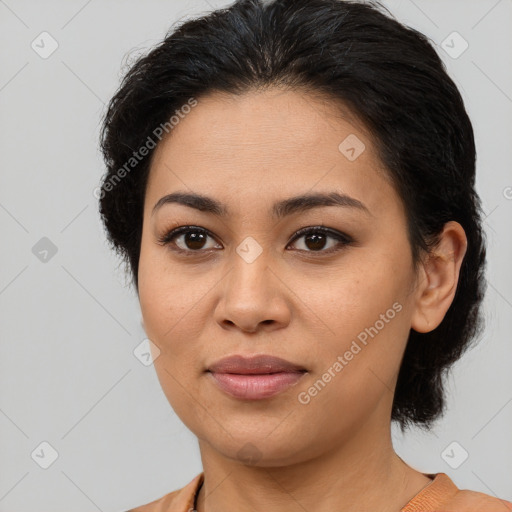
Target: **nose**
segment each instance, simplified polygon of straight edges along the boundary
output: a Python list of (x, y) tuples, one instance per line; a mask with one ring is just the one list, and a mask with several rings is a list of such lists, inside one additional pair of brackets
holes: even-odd
[(256, 260), (250, 263), (235, 255), (233, 268), (219, 284), (222, 294), (215, 310), (215, 319), (223, 329), (239, 329), (245, 332), (255, 333), (259, 330), (270, 331), (284, 327), (289, 324), (291, 315), (289, 301), (287, 301), (287, 287), (276, 271), (270, 268), (268, 259), (262, 253)]

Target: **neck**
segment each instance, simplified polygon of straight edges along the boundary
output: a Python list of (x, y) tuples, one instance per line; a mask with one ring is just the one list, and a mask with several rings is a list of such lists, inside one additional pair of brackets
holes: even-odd
[(405, 464), (392, 447), (390, 427), (388, 422), (388, 428), (383, 432), (370, 426), (358, 430), (350, 439), (336, 446), (331, 446), (318, 456), (283, 466), (250, 466), (224, 456), (203, 440), (199, 441), (204, 474), (204, 483), (197, 498), (197, 512), (224, 512), (229, 509), (243, 512), (277, 512), (295, 510), (314, 510), (318, 512), (360, 512), (364, 510), (378, 510), (382, 512), (398, 512), (422, 489), (431, 482), (429, 478)]

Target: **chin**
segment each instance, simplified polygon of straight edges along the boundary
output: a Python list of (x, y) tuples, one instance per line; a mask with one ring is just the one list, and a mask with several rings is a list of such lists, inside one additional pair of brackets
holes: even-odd
[[(306, 453), (311, 449), (312, 443), (298, 439), (294, 433), (283, 430), (279, 435), (275, 432), (269, 435), (263, 433), (259, 429), (260, 434), (249, 435), (246, 430), (243, 436), (238, 430), (238, 435), (229, 436), (225, 431), (222, 439), (216, 437), (213, 441), (209, 436), (202, 437), (213, 449), (225, 457), (238, 462), (244, 465), (258, 467), (281, 467), (295, 464), (315, 455)], [(272, 432), (271, 428), (264, 432)], [(290, 442), (291, 438), (295, 441)]]

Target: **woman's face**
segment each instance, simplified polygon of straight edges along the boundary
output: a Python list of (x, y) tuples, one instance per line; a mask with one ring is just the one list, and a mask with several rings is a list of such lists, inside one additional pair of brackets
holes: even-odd
[[(305, 93), (268, 90), (237, 97), (213, 94), (201, 99), (156, 148), (146, 191), (139, 271), (139, 297), (146, 333), (160, 351), (154, 364), (164, 392), (176, 413), (192, 432), (220, 454), (238, 460), (252, 453), (255, 464), (271, 466), (294, 463), (323, 454), (363, 432), (377, 434), (388, 430), (394, 387), (415, 309), (416, 275), (413, 268), (402, 202), (385, 177), (371, 141), (357, 126), (334, 116), (335, 104), (310, 97)], [(236, 397), (222, 390), (208, 370), (215, 361), (237, 354), (248, 357), (263, 354), (280, 357), (305, 369), (290, 386), (273, 395), (259, 398)], [(170, 201), (153, 208), (162, 197), (176, 192), (201, 195), (220, 204), (226, 215)], [(349, 196), (360, 205), (297, 201), (275, 210), (274, 205), (298, 196), (317, 194)], [(187, 233), (179, 233), (164, 246), (157, 241), (170, 231), (180, 226), (195, 226)], [(295, 235), (302, 228), (311, 228), (309, 234)], [(331, 233), (323, 234), (317, 226), (325, 226)]]

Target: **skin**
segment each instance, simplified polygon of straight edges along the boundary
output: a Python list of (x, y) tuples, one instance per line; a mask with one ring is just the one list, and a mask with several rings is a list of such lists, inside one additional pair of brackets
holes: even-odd
[[(237, 97), (214, 93), (200, 99), (198, 105), (160, 142), (153, 156), (145, 199), (139, 273), (139, 298), (146, 333), (160, 351), (153, 350), (157, 374), (163, 390), (175, 412), (198, 439), (205, 477), (197, 505), (198, 512), (303, 510), (359, 512), (369, 510), (398, 511), (432, 480), (400, 460), (391, 444), (390, 414), (397, 375), (410, 328), (426, 333), (439, 325), (453, 300), (467, 243), (463, 228), (456, 222), (447, 223), (436, 251), (414, 271), (403, 204), (385, 174), (368, 133), (347, 110), (344, 117), (335, 114), (335, 104), (304, 92), (271, 89), (247, 93)], [(271, 354), (304, 366), (308, 371), (296, 385), (271, 398), (249, 402), (233, 398), (220, 391), (205, 371), (212, 362), (231, 354)], [(364, 203), (370, 213), (351, 207), (321, 206), (276, 220), (270, 214), (273, 203), (306, 192), (343, 192)], [(298, 402), (298, 394), (308, 390), (349, 348), (360, 333), (376, 323), (396, 302), (403, 307), (307, 405)], [(224, 203), (232, 215), (223, 218), (179, 204), (166, 204), (152, 214), (153, 205), (163, 196), (176, 191), (200, 193)], [(195, 225), (212, 232), (202, 245), (186, 245), (183, 234), (165, 247), (156, 241), (173, 227)], [(342, 246), (329, 236), (322, 247), (294, 234), (301, 228), (323, 225), (353, 238), (353, 242)], [(351, 133), (365, 143), (365, 150), (352, 162), (337, 147)], [(235, 250), (248, 235), (256, 240), (263, 252), (249, 264)], [(249, 450), (254, 454), (251, 463), (241, 456)], [(191, 257), (172, 251), (172, 247), (188, 251)], [(328, 255), (321, 252), (337, 246), (339, 250)]]

